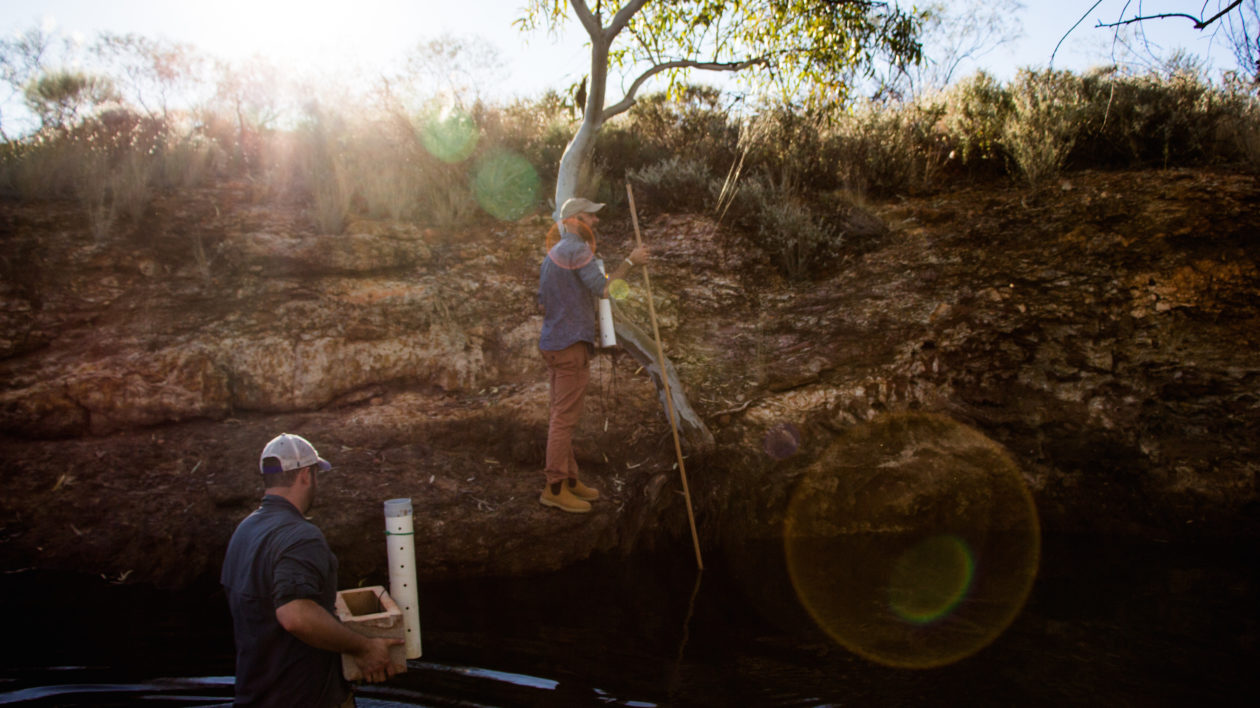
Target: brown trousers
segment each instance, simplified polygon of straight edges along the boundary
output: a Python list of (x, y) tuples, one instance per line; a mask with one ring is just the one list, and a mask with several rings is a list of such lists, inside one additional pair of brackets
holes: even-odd
[(589, 380), (590, 344), (580, 341), (560, 351), (539, 350), (548, 369), (550, 388), (550, 411), (544, 475), (548, 484), (562, 481), (568, 478), (577, 478), (579, 471), (573, 450), (572, 437), (581, 416), (585, 391)]

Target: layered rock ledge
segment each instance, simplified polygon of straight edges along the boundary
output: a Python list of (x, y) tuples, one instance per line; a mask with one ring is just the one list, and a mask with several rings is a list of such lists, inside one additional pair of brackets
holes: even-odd
[[(62, 568), (175, 585), (215, 573), (231, 529), (257, 502), (256, 457), (265, 441), (282, 430), (307, 435), (339, 469), (323, 481), (316, 517), (340, 556), (347, 586), (381, 571), (381, 501), (411, 496), (416, 508), (420, 571), (427, 578), (541, 572), (591, 556), (665, 543), (690, 546), (672, 444), (655, 386), (640, 362), (623, 351), (598, 355), (579, 439), (582, 466), (606, 495), (590, 516), (565, 515), (538, 505), (547, 392), (535, 345), (539, 321), (533, 298), (546, 223), (538, 219), (445, 231), (381, 222), (354, 222), (340, 236), (312, 232), (300, 204), (254, 203), (239, 185), (162, 195), (140, 221), (99, 242), (74, 203), (1, 203), (0, 317), (0, 560), (5, 568)], [(706, 546), (781, 534), (786, 500), (837, 434), (890, 413), (920, 411), (965, 424), (1007, 450), (1024, 476), (1045, 531), (1255, 536), (1260, 418), (1260, 183), (1255, 176), (1213, 171), (1171, 170), (1078, 174), (1045, 191), (995, 184), (870, 206), (881, 235), (854, 242), (818, 279), (790, 282), (705, 216), (648, 215), (643, 232), (655, 250), (652, 281), (663, 339), (688, 401), (713, 433), (712, 449), (690, 449), (687, 469)], [(615, 256), (629, 249), (629, 220), (611, 213), (600, 246)], [(627, 321), (647, 327), (643, 292), (638, 287), (618, 309)], [(768, 438), (786, 424), (795, 432), (786, 452)]]

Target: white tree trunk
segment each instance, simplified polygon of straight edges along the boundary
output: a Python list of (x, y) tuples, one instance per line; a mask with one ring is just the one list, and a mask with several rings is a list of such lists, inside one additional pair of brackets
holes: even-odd
[(566, 200), (575, 196), (593, 197), (594, 195), (578, 195), (579, 182), (582, 171), (593, 153), (596, 137), (603, 125), (609, 57), (609, 48), (616, 32), (606, 33), (590, 15), (584, 3), (574, 3), (580, 14), (589, 15), (584, 23), (591, 40), (591, 59), (587, 98), (580, 127), (563, 153), (558, 170), (553, 218), (558, 221), (561, 207)]
[(560, 209), (567, 199), (576, 196), (586, 196), (577, 194), (579, 179), (583, 168), (589, 160), (593, 152), (596, 137), (599, 131), (598, 119), (588, 110), (585, 115), (581, 125), (563, 153), (558, 170), (555, 194), (555, 210), (552, 218), (558, 222)]

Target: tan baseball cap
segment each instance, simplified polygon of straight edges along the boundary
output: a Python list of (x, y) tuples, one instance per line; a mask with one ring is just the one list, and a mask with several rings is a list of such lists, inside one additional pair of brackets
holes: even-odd
[(596, 203), (584, 198), (575, 197), (567, 200), (562, 206), (560, 213), (561, 219), (567, 219), (584, 212), (595, 212), (604, 207), (604, 203)]

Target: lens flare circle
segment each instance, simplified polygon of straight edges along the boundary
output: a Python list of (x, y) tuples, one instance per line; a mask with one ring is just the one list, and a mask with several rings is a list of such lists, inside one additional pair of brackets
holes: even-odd
[(618, 278), (612, 280), (609, 284), (609, 295), (613, 300), (620, 301), (626, 300), (630, 295), (631, 290), (629, 284), (623, 279)]
[(585, 224), (575, 219), (569, 219), (564, 222), (564, 228), (565, 232), (579, 237), (589, 247), (585, 249), (573, 248), (555, 249), (561, 238), (560, 226), (556, 224), (552, 225), (545, 237), (544, 247), (551, 262), (563, 268), (570, 270), (580, 269), (592, 261), (595, 257), (596, 241), (593, 231)]
[(795, 455), (799, 448), (802, 436), (796, 426), (790, 423), (782, 423), (768, 430), (763, 439), (763, 449), (768, 456), (776, 460), (781, 461)]
[(932, 536), (905, 551), (894, 563), (889, 584), (889, 607), (900, 617), (914, 624), (924, 625), (941, 618), (954, 609), (967, 593), (973, 577), (974, 561), (966, 542), (954, 535)]
[(496, 151), (481, 159), (475, 167), (472, 185), (474, 195), (479, 205), (488, 213), (501, 220), (517, 220), (531, 212), (536, 206), (540, 180), (536, 170), (524, 157), (508, 151)]
[(463, 162), (475, 151), (479, 138), (479, 130), (474, 120), (465, 112), (455, 107), (431, 111), (422, 117), (419, 134), (421, 144), (431, 155), (445, 163), (452, 164)]
[(792, 490), (784, 525), (784, 552), (792, 585), (799, 600), (816, 624), (847, 649), (872, 661), (889, 666), (913, 668), (940, 667), (974, 654), (1002, 634), (1022, 609), (1035, 578), (1040, 557), (1040, 527), (1032, 497), (1017, 466), (1002, 447), (979, 432), (946, 417), (914, 412), (889, 414), (844, 430), (810, 465)]

